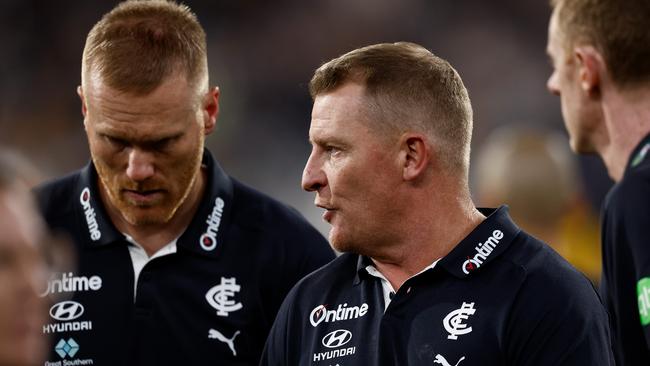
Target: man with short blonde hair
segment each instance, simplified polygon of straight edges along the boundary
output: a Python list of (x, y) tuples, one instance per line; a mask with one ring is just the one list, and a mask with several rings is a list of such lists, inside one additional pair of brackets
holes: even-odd
[(200, 89), (208, 89), (208, 76), (206, 36), (195, 14), (186, 6), (163, 0), (151, 1), (127, 1), (119, 4), (99, 21), (88, 34), (82, 58), (82, 87), (86, 87), (90, 77), (94, 75), (101, 77), (105, 84), (117, 90), (142, 95), (150, 93), (168, 76), (178, 72), (182, 73), (190, 84), (194, 84)]
[(650, 148), (650, 38), (647, 21), (650, 16), (650, 3), (646, 0), (554, 0), (549, 29), (547, 51), (555, 68), (547, 83), (550, 92), (560, 97), (563, 117), (570, 137), (570, 145), (577, 154), (598, 154), (602, 159), (610, 176), (616, 183), (607, 196), (603, 206), (602, 225), (603, 273), (601, 283), (601, 290), (611, 316), (613, 344), (618, 365), (647, 365), (650, 360), (650, 249), (648, 245), (650, 214), (650, 160), (646, 157)]
[(56, 303), (42, 332), (54, 338), (49, 363), (113, 365), (256, 365), (267, 335), (283, 297), (297, 280), (335, 257), (323, 237), (294, 210), (234, 180), (225, 173), (205, 146), (205, 137), (214, 131), (219, 110), (219, 88), (209, 86), (205, 34), (195, 15), (186, 6), (166, 1), (124, 1), (103, 17), (89, 33), (83, 55), (82, 82), (78, 90), (92, 162), (82, 170), (41, 187), (38, 194), (48, 224), (72, 236), (80, 261), (79, 270), (52, 277), (46, 295), (54, 296), (63, 293), (71, 296), (70, 301)]
[(310, 87), (314, 100), (309, 138), (313, 148), (303, 172), (302, 188), (315, 193), (315, 204), (324, 209), (323, 219), (330, 223), (329, 243), (344, 254), (299, 282), (285, 299), (266, 344), (261, 365), (283, 366), (306, 365), (529, 365), (612, 365), (606, 313), (589, 281), (543, 243), (520, 230), (509, 217), (507, 207), (477, 210), (472, 201), (466, 179), (472, 120), (468, 94), (457, 72), (446, 62), (417, 44), (401, 43), (373, 45), (352, 51), (323, 65), (315, 72)]
[(568, 52), (565, 56), (569, 59), (576, 47), (590, 45), (598, 50), (603, 62), (609, 66), (608, 70), (613, 81), (620, 86), (633, 86), (650, 82), (650, 63), (646, 62), (650, 55), (650, 32), (647, 32), (647, 17), (650, 5), (646, 0), (629, 0), (624, 2), (612, 0), (551, 0), (558, 31), (556, 35), (561, 37), (560, 45)]

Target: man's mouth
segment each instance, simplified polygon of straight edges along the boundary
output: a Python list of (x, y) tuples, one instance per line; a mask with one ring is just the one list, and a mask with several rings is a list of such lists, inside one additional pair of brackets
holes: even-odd
[(333, 219), (334, 214), (337, 209), (327, 203), (321, 202), (317, 200), (314, 203), (316, 206), (325, 210), (322, 216), (323, 220), (329, 223), (331, 223), (332, 217)]
[(135, 190), (123, 189), (122, 193), (126, 200), (137, 205), (144, 205), (142, 206), (150, 205), (154, 203), (159, 200), (164, 193), (163, 189), (145, 190)]
[(336, 209), (330, 207), (326, 207), (318, 206), (325, 209), (322, 216), (323, 220), (329, 223), (331, 223), (331, 221), (336, 211)]

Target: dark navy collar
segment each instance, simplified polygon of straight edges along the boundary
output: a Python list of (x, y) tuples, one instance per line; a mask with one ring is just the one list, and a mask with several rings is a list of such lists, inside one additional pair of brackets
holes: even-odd
[(648, 157), (650, 154), (650, 133), (642, 139), (634, 149), (628, 160), (628, 163), (626, 167), (626, 172), (632, 170), (640, 165), (645, 162), (650, 161)]
[(508, 212), (509, 210), (508, 206), (503, 205), (497, 209), (491, 208), (479, 208), (479, 211), (487, 218), (482, 222), (448, 254), (439, 261), (438, 265), (457, 277), (462, 278), (466, 277), (470, 275), (474, 275), (501, 255), (509, 246), (521, 230), (511, 219)]
[[(204, 149), (202, 164), (205, 168), (207, 179), (205, 191), (194, 217), (189, 226), (177, 241), (177, 247), (179, 251), (187, 250), (202, 255), (213, 257), (218, 255), (219, 249), (225, 240), (225, 234), (229, 225), (233, 202), (233, 186), (231, 180), (218, 164), (209, 151)], [(124, 241), (124, 235), (118, 231), (110, 220), (100, 198), (97, 173), (92, 161), (80, 172), (80, 178), (75, 189), (76, 209), (81, 227), (87, 230), (83, 235), (85, 235), (87, 244), (93, 246), (101, 246)]]
[(363, 278), (369, 278), (366, 276), (371, 276), (366, 269), (367, 266), (372, 265), (374, 266), (374, 264), (370, 258), (362, 255), (358, 255), (356, 271), (355, 277), (352, 285), (358, 285)]
[[(504, 205), (497, 209), (491, 208), (481, 208), (477, 209), (487, 217), (448, 254), (440, 260), (436, 267), (441, 267), (456, 277), (463, 278), (475, 274), (504, 252), (521, 230), (512, 220), (508, 213), (508, 206)], [(356, 274), (353, 284), (357, 286), (364, 277), (369, 275), (366, 270), (367, 265), (374, 265), (369, 257), (358, 255)]]
[(231, 179), (221, 168), (210, 152), (206, 149), (203, 156), (203, 164), (206, 168), (207, 182), (203, 198), (191, 223), (178, 240), (177, 245), (179, 250), (187, 250), (202, 255), (213, 257), (218, 256), (225, 241), (227, 230), (230, 226), (232, 209), (234, 201), (233, 184)]
[(74, 201), (75, 213), (78, 218), (81, 231), (81, 237), (85, 238), (88, 245), (93, 246), (104, 246), (124, 239), (124, 235), (117, 230), (111, 221), (100, 198), (97, 172), (91, 160), (81, 171), (74, 192)]

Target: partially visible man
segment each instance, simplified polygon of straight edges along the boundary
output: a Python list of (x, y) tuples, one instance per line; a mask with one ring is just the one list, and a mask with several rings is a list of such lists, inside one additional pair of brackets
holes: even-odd
[(560, 97), (565, 124), (570, 136), (570, 145), (575, 152), (585, 154), (598, 154), (603, 160), (610, 176), (616, 183), (605, 200), (602, 218), (603, 270), (601, 290), (611, 317), (614, 349), (618, 365), (647, 365), (650, 361), (650, 250), (648, 243), (650, 223), (650, 161), (647, 157), (650, 148), (650, 38), (647, 21), (650, 17), (650, 3), (646, 0), (553, 0), (553, 13), (550, 20), (547, 51), (555, 68), (547, 84), (549, 90)]
[(42, 365), (46, 350), (47, 340), (41, 335), (41, 327), (47, 313), (46, 300), (40, 296), (47, 279), (47, 270), (42, 251), (44, 232), (38, 213), (33, 205), (28, 188), (21, 182), (19, 174), (11, 162), (11, 157), (8, 152), (0, 151), (0, 365), (15, 366), (27, 366)]
[(445, 61), (413, 43), (378, 44), (354, 50), (319, 67), (309, 87), (314, 101), (309, 137), (313, 147), (303, 173), (303, 188), (316, 193), (316, 205), (325, 209), (324, 218), (332, 226), (329, 236), (332, 246), (346, 254), (302, 280), (286, 297), (270, 335), (260, 364), (277, 366), (308, 365), (612, 365), (607, 315), (590, 282), (549, 247), (519, 229), (509, 217), (507, 208), (476, 209), (469, 195), (468, 177), (472, 114), (469, 96), (457, 72)]
[(87, 38), (82, 61), (81, 85), (78, 89), (92, 162), (80, 171), (44, 186), (39, 191), (40, 204), (49, 225), (72, 236), (79, 256), (79, 271), (60, 274), (50, 280), (47, 294), (71, 293), (73, 299), (58, 303), (42, 330), (55, 338), (49, 361), (53, 364), (64, 361), (74, 364), (118, 365), (256, 365), (269, 330), (284, 296), (299, 279), (335, 257), (324, 238), (293, 210), (228, 177), (204, 146), (204, 138), (214, 130), (219, 108), (219, 88), (209, 87), (205, 34), (195, 15), (185, 6), (165, 1), (129, 1), (120, 4), (94, 25)]

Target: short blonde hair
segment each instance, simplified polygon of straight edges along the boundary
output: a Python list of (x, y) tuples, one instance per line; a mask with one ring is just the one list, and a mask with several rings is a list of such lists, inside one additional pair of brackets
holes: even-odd
[(612, 79), (620, 86), (636, 85), (650, 82), (650, 34), (648, 23), (650, 16), (650, 1), (646, 0), (551, 0), (551, 5), (556, 13), (559, 29), (563, 34), (565, 48), (569, 49), (579, 42), (588, 42), (598, 49), (603, 55)]
[(108, 13), (92, 28), (87, 37), (82, 60), (82, 86), (90, 72), (96, 72), (109, 87), (138, 95), (148, 94), (161, 84), (164, 79), (174, 72), (184, 72), (188, 82), (207, 84), (208, 77), (205, 33), (196, 17), (188, 7), (171, 1), (159, 0), (144, 1), (130, 0), (121, 3)]
[(402, 132), (408, 130), (416, 130), (427, 133), (434, 142), (439, 162), (451, 170), (459, 172), (467, 179), (472, 125), (472, 110), (468, 93), (458, 73), (448, 62), (436, 56), (420, 45), (405, 42), (372, 45), (351, 51), (326, 63), (316, 70), (309, 86), (312, 98), (333, 91), (345, 83), (353, 81), (365, 85), (367, 93), (375, 103), (374, 110), (378, 111), (379, 116), (375, 128)]

